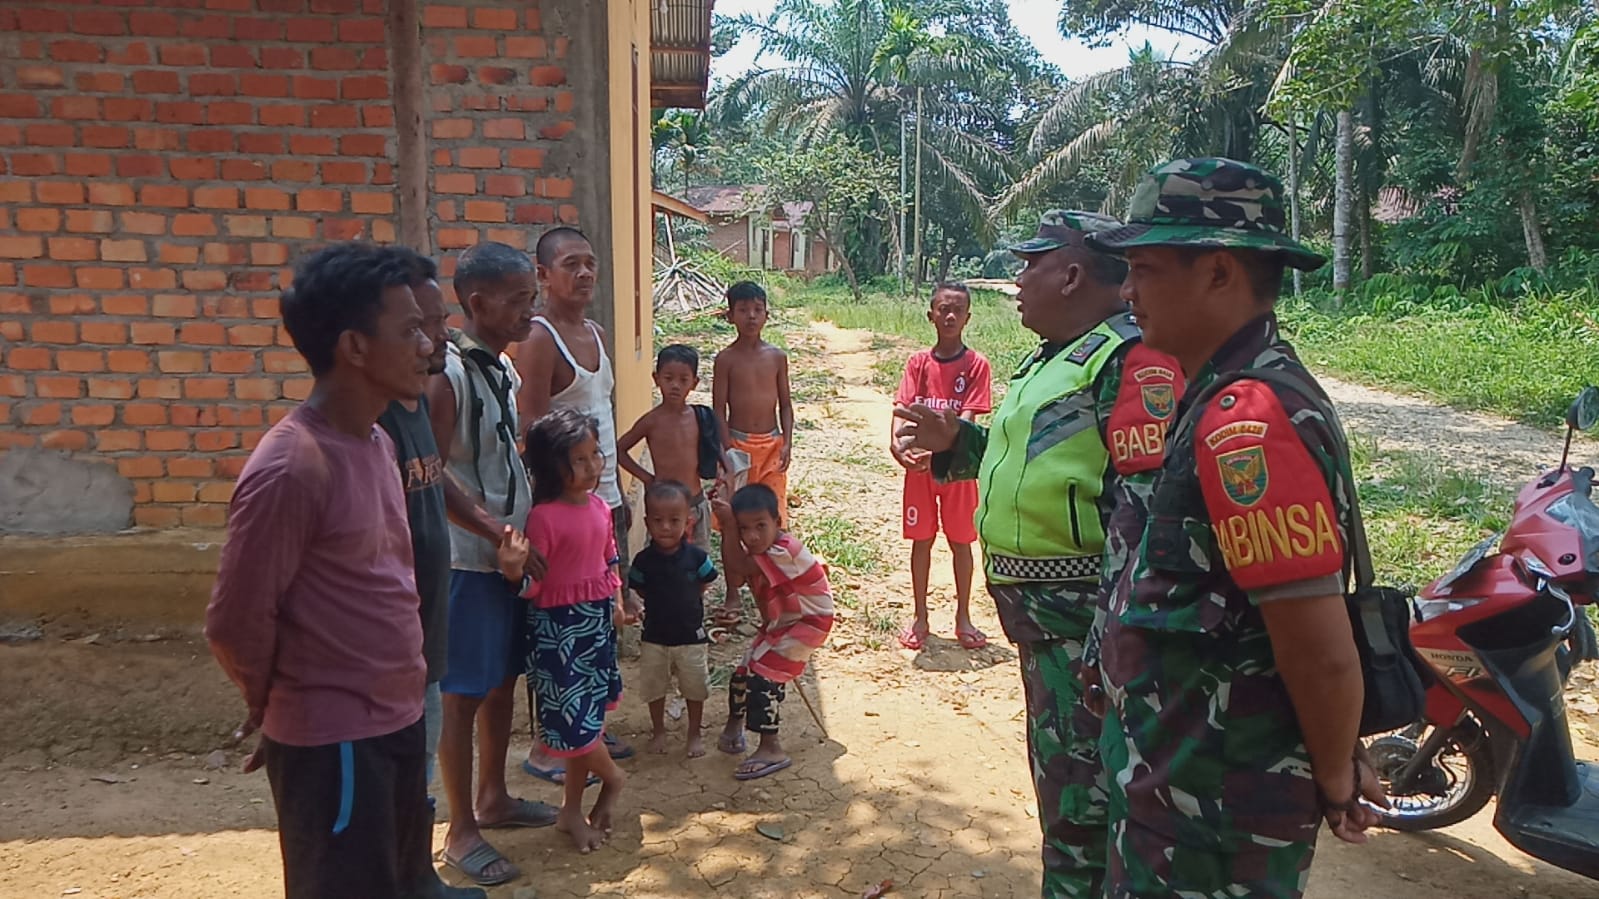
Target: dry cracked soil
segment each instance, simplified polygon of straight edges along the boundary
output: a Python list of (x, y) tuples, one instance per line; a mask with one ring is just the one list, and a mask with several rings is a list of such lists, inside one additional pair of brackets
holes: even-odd
[[(615, 837), (603, 851), (580, 859), (554, 830), (495, 831), (495, 844), (527, 872), (521, 880), (490, 891), (495, 899), (542, 897), (854, 897), (888, 879), (904, 897), (1036, 897), (1038, 825), (1030, 788), (1016, 656), (1004, 643), (988, 602), (975, 602), (977, 623), (996, 638), (987, 649), (967, 653), (954, 642), (948, 554), (940, 547), (933, 566), (933, 641), (919, 653), (900, 649), (892, 633), (909, 613), (909, 584), (899, 532), (899, 485), (886, 452), (890, 399), (873, 386), (871, 334), (797, 322), (790, 343), (794, 366), (820, 383), (802, 405), (793, 479), (797, 530), (843, 519), (882, 562), (834, 574), (851, 600), (804, 685), (826, 727), (825, 736), (792, 690), (782, 712), (794, 768), (765, 780), (737, 784), (728, 755), (683, 759), (680, 718), (667, 755), (644, 755), (624, 763), (631, 775)], [(0, 649), (0, 896), (17, 899), (71, 895), (92, 899), (264, 898), (282, 895), (273, 817), (265, 776), (239, 774), (240, 752), (215, 753), (238, 716), (237, 699), (194, 632), (102, 632), (93, 640), (78, 626), (46, 623), (44, 639)], [(1491, 829), (1491, 809), (1458, 826), (1422, 836), (1379, 831), (1364, 848), (1324, 839), (1307, 894), (1314, 899), (1366, 896), (1426, 899), (1599, 899), (1599, 885), (1532, 860), (1509, 846)], [(1557, 438), (1476, 416), (1442, 415), (1422, 402), (1335, 383), (1334, 396), (1362, 430), (1483, 462), (1485, 477), (1558, 452)], [(642, 748), (648, 729), (647, 711), (634, 699), (625, 699), (612, 728)], [(528, 778), (507, 763), (514, 793), (558, 802), (557, 789)], [(738, 640), (715, 649), (713, 667), (725, 671), (741, 649)], [(1594, 727), (1590, 677), (1574, 715)], [(520, 710), (512, 761), (526, 750), (525, 710)], [(706, 720), (720, 723), (714, 700)]]

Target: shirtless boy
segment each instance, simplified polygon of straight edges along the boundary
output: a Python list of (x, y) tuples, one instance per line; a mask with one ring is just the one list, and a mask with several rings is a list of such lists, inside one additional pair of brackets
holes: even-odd
[[(720, 438), (721, 424), (706, 407), (687, 406), (686, 399), (698, 386), (699, 355), (693, 348), (682, 344), (673, 344), (662, 349), (658, 355), (654, 380), (661, 394), (661, 403), (641, 417), (617, 442), (618, 465), (649, 488), (657, 481), (672, 481), (685, 485), (701, 485), (708, 470), (701, 465), (701, 448), (707, 435), (702, 431), (702, 419), (710, 419), (714, 430), (710, 436)], [(709, 549), (711, 506), (701, 489), (693, 489), (688, 505), (689, 516), (693, 519), (691, 541), (702, 549)], [(629, 454), (642, 439), (647, 445), (654, 471), (647, 470)], [(731, 471), (731, 463), (721, 449), (714, 464), (724, 472)]]
[(716, 355), (713, 367), (713, 409), (727, 427), (726, 444), (749, 455), (750, 465), (747, 484), (765, 484), (777, 495), (781, 522), (787, 523), (786, 486), (791, 455), (794, 418), (786, 356), (782, 350), (762, 340), (762, 330), (768, 319), (767, 296), (761, 287), (749, 281), (734, 283), (727, 291), (729, 321), (736, 327), (738, 335), (733, 343)]

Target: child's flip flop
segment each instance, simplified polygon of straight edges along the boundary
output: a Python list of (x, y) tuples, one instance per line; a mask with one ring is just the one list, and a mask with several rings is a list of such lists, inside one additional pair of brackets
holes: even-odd
[(635, 749), (631, 746), (622, 746), (618, 740), (609, 733), (604, 733), (603, 739), (611, 759), (617, 761), (632, 758), (635, 754)]
[(792, 763), (791, 757), (773, 761), (748, 759), (735, 770), (734, 776), (736, 780), (747, 781), (762, 778), (790, 767)]
[(747, 746), (744, 736), (740, 733), (730, 740), (725, 732), (717, 739), (717, 747), (721, 752), (732, 755), (740, 755), (747, 751)]
[[(557, 785), (565, 785), (565, 767), (544, 769), (535, 767), (530, 761), (524, 759), (522, 763), (522, 770), (530, 776)], [(585, 782), (588, 787), (597, 784), (601, 781), (597, 775), (590, 774)]]
[(957, 638), (960, 644), (964, 649), (973, 650), (984, 648), (988, 643), (988, 637), (975, 627), (969, 630), (957, 632)]
[(913, 624), (907, 624), (899, 631), (898, 640), (904, 648), (915, 651), (921, 650), (925, 646), (926, 636), (916, 632)]

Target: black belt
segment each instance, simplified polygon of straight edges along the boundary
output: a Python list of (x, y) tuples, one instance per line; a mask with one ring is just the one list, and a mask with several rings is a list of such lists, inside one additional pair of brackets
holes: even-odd
[(1101, 556), (1017, 557), (991, 553), (988, 562), (994, 575), (1021, 581), (1043, 581), (1098, 580), (1101, 569)]

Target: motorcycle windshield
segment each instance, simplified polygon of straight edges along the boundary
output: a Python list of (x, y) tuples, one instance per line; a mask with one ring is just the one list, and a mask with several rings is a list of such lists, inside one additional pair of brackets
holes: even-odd
[(1467, 575), (1484, 559), (1495, 550), (1505, 532), (1501, 531), (1484, 539), (1467, 552), (1452, 570), (1434, 582), (1433, 588), (1441, 593), (1448, 594), (1450, 586)]
[(1594, 504), (1591, 494), (1594, 471), (1590, 468), (1582, 468), (1573, 473), (1573, 490), (1550, 505), (1546, 514), (1552, 519), (1574, 529), (1579, 535), (1585, 571), (1599, 576), (1599, 507)]

